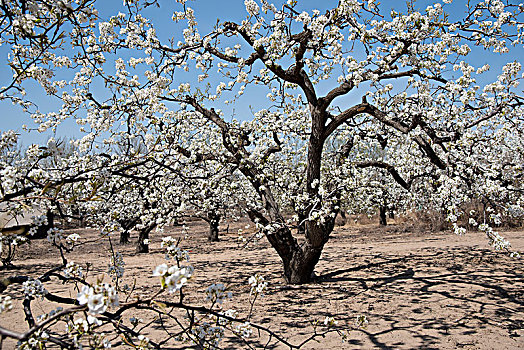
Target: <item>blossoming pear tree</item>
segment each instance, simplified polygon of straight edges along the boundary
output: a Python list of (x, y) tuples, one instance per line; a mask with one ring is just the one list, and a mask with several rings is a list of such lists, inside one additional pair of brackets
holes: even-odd
[[(67, 39), (73, 46), (68, 65), (49, 59), (36, 67), (49, 73), (39, 83), (64, 102), (61, 109), (50, 113), (34, 112), (33, 117), (42, 132), (74, 117), (85, 134), (76, 144), (83, 151), (113, 147), (126, 139), (139, 137), (153, 145), (157, 158), (177, 155), (204, 162), (211, 158), (233, 167), (250, 184), (255, 195), (247, 199), (248, 214), (282, 259), (285, 279), (290, 283), (309, 283), (315, 267), (330, 236), (343, 198), (352, 199), (344, 184), (361, 169), (373, 168), (385, 170), (389, 178), (420, 201), (445, 209), (451, 222), (458, 217), (460, 205), (486, 192), (487, 187), (502, 189), (509, 202), (497, 204), (497, 212), (521, 207), (521, 181), (507, 183), (509, 174), (522, 175), (515, 157), (496, 165), (484, 151), (509, 142), (521, 143), (522, 101), (517, 88), (522, 77), (521, 64), (512, 52), (522, 47), (522, 5), (496, 0), (471, 3), (457, 11), (452, 1), (437, 2), (418, 12), (414, 1), (403, 11), (388, 11), (371, 1), (343, 0), (334, 9), (302, 11), (298, 2), (290, 1), (278, 7), (265, 1), (245, 0), (247, 18), (238, 22), (218, 22), (212, 31), (200, 33), (196, 14), (184, 0), (173, 16), (175, 29), (185, 24), (181, 37), (166, 42), (159, 37), (154, 23), (141, 14), (148, 2), (126, 1), (126, 11), (83, 28), (74, 27)], [(382, 156), (364, 160), (357, 152), (366, 142), (376, 142), (382, 146)], [(223, 106), (238, 106), (255, 94), (259, 105), (237, 116)], [(58, 79), (61, 69), (75, 71), (72, 79)], [(494, 58), (493, 67), (478, 60), (479, 54)], [(290, 208), (296, 213), (292, 221), (283, 214)], [(340, 145), (336, 150), (326, 145)], [(457, 233), (462, 229), (455, 223)]]
[[(416, 1), (409, 3), (405, 10), (390, 11), (372, 1), (340, 0), (335, 8), (302, 10), (300, 2), (290, 1), (277, 6), (265, 1), (245, 0), (246, 18), (240, 22), (218, 21), (213, 29), (201, 34), (191, 3), (179, 0), (179, 10), (173, 14), (173, 29), (181, 35), (167, 41), (156, 32), (163, 30), (143, 14), (155, 1), (125, 0), (123, 11), (105, 20), (98, 18), (95, 1), (25, 1), (0, 1), (2, 46), (9, 47), (13, 75), (0, 90), (0, 99), (8, 99), (31, 111), (40, 131), (52, 130), (65, 120), (74, 118), (84, 136), (72, 140), (73, 151), (67, 153), (53, 138), (44, 146), (32, 145), (16, 160), (10, 153), (17, 136), (5, 131), (0, 138), (1, 200), (9, 213), (16, 214), (29, 205), (47, 209), (66, 219), (82, 213), (106, 235), (122, 229), (119, 220), (135, 219), (143, 233), (138, 242), (147, 247), (147, 232), (171, 223), (191, 210), (212, 210), (231, 200), (239, 202), (282, 259), (284, 280), (295, 285), (310, 282), (341, 207), (357, 211), (376, 207), (377, 188), (385, 189), (401, 209), (417, 208), (438, 210), (445, 214), (456, 233), (465, 232), (458, 219), (467, 217), (469, 225), (484, 231), (495, 248), (510, 251), (510, 246), (493, 228), (504, 219), (513, 220), (524, 217), (523, 189), (524, 139), (523, 97), (519, 88), (522, 72), (518, 53), (523, 43), (523, 6), (502, 0), (475, 1), (460, 9), (450, 0), (438, 1), (419, 12)], [(184, 300), (184, 288), (194, 273), (185, 253), (170, 236), (161, 242), (169, 261), (156, 267), (152, 274), (158, 278), (158, 292), (151, 298), (137, 298), (123, 283), (125, 268), (122, 256), (113, 249), (108, 270), (112, 283), (87, 278), (88, 271), (67, 258), (83, 239), (52, 228), (46, 238), (61, 253), (61, 265), (33, 278), (14, 276), (1, 280), (2, 290), (11, 284), (23, 284), (27, 332), (0, 328), (2, 338), (18, 339), (20, 348), (40, 347), (49, 342), (65, 348), (106, 347), (111, 343), (139, 348), (162, 348), (166, 343), (182, 341), (206, 348), (218, 348), (226, 332), (247, 341), (256, 329), (290, 348), (298, 348), (267, 328), (250, 323), (250, 317), (217, 307), (230, 296), (226, 287), (216, 282), (206, 290), (207, 307), (188, 305)], [(180, 323), (157, 339), (147, 338), (147, 327), (136, 318), (123, 318), (130, 309)], [(25, 80), (34, 80), (61, 102), (61, 108), (49, 113), (41, 112), (24, 87)], [(37, 297), (61, 305), (57, 310), (34, 318), (31, 304)], [(44, 286), (54, 278), (78, 291), (76, 298), (49, 292)], [(249, 281), (253, 303), (267, 287), (263, 277), (255, 274)], [(482, 223), (475, 213), (462, 211), (463, 205), (475, 200), (485, 203)], [(11, 298), (0, 296), (0, 313), (12, 308)], [(324, 322), (328, 332), (340, 330), (329, 316)], [(43, 217), (34, 217), (35, 226), (45, 223)], [(308, 340), (324, 335), (315, 329)], [(488, 63), (479, 59), (479, 54), (492, 60)], [(227, 188), (232, 196), (220, 197)]]

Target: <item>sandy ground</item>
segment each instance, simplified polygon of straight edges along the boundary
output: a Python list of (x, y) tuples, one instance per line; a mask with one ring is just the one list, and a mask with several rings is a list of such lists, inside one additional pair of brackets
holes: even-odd
[[(233, 225), (219, 243), (208, 243), (205, 234), (206, 227), (196, 222), (190, 224), (191, 237), (180, 244), (190, 252), (195, 274), (188, 284), (186, 302), (196, 305), (206, 305), (203, 290), (213, 282), (225, 283), (233, 292), (233, 299), (224, 303), (224, 308), (234, 308), (245, 316), (249, 308), (249, 293), (248, 278), (255, 273), (263, 275), (269, 283), (266, 295), (256, 301), (252, 321), (269, 328), (296, 345), (313, 333), (312, 323), (332, 315), (340, 325), (352, 328), (345, 343), (335, 332), (303, 345), (306, 349), (524, 349), (524, 272), (522, 259), (515, 259), (491, 250), (483, 233), (472, 232), (462, 236), (446, 233), (407, 232), (402, 226), (378, 227), (374, 225), (358, 225), (338, 227), (326, 247), (316, 270), (317, 278), (315, 283), (302, 286), (286, 286), (282, 279), (279, 258), (264, 239), (245, 248), (238, 244), (236, 230), (241, 224)], [(156, 293), (159, 279), (151, 274), (154, 267), (166, 261), (159, 240), (166, 235), (180, 235), (180, 230), (176, 228), (169, 232), (154, 234), (151, 240), (151, 254), (135, 255), (133, 245), (114, 245), (124, 256), (126, 266), (125, 283), (137, 282), (134, 296), (146, 297)], [(15, 270), (0, 270), (0, 277), (21, 274), (35, 276), (58, 263), (58, 255), (48, 248), (47, 241), (35, 241), (17, 255)], [(109, 253), (107, 243), (101, 241), (85, 245), (68, 257), (79, 264), (92, 263), (91, 279), (106, 272)], [(15, 309), (1, 316), (0, 325), (20, 331), (27, 328), (18, 301)], [(511, 242), (515, 250), (524, 251), (524, 231), (503, 233)], [(75, 292), (67, 285), (55, 283), (50, 289), (64, 296), (75, 296)], [(252, 348), (263, 348), (269, 338), (264, 335), (252, 338)], [(50, 310), (48, 303), (38, 300), (33, 303), (34, 314)], [(363, 329), (353, 329), (358, 315), (365, 315), (369, 323)], [(224, 348), (242, 348), (246, 346), (233, 339), (225, 339)], [(96, 238), (96, 231), (82, 230), (82, 239)], [(3, 294), (21, 298), (15, 286), (11, 286)], [(267, 349), (282, 349), (287, 348), (271, 340)], [(14, 348), (14, 343), (8, 341), (3, 344), (5, 349)]]

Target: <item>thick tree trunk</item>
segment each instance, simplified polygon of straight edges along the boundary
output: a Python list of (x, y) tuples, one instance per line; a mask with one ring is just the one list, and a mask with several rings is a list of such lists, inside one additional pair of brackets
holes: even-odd
[(379, 222), (381, 226), (386, 226), (387, 224), (387, 220), (386, 213), (387, 209), (386, 206), (380, 206), (379, 211)]
[(309, 248), (304, 251), (298, 251), (293, 254), (290, 259), (283, 259), (284, 271), (284, 277), (287, 284), (303, 284), (312, 282), (314, 275), (314, 269), (320, 258), (322, 250), (322, 248)]
[[(289, 251), (286, 255), (286, 250), (279, 250), (272, 241), (270, 235), (266, 235), (272, 244), (277, 250), (283, 262), (284, 270), (284, 277), (287, 283), (292, 284), (302, 284), (311, 282), (313, 278), (314, 269), (320, 258), (323, 247), (327, 242), (335, 224), (335, 218), (329, 219), (327, 222), (320, 224), (314, 221), (310, 221), (306, 218), (304, 226), (299, 228), (299, 232), (304, 234), (306, 241), (300, 246), (293, 237), (293, 244), (288, 244)], [(322, 156), (325, 138), (324, 132), (326, 119), (325, 110), (319, 109), (316, 106), (310, 105), (310, 109), (312, 118), (311, 133), (308, 146), (308, 154), (306, 174), (306, 190), (312, 203), (306, 210), (304, 214), (314, 210), (317, 204), (318, 195), (318, 191), (320, 184)], [(292, 236), (288, 227), (289, 236)]]
[[(248, 210), (248, 214), (251, 220), (264, 226), (262, 231), (272, 246), (277, 252), (282, 260), (284, 271), (284, 278), (288, 284), (304, 284), (312, 281), (314, 269), (319, 260), (323, 248), (334, 228), (335, 219), (330, 217), (323, 219), (327, 220), (322, 223), (307, 220), (310, 213), (322, 207), (321, 198), (318, 194), (320, 182), (322, 153), (325, 139), (324, 133), (326, 117), (325, 110), (316, 106), (310, 105), (312, 117), (312, 129), (308, 147), (308, 154), (306, 174), (306, 190), (311, 204), (302, 212), (298, 213), (299, 219), (297, 230), (297, 234), (305, 236), (305, 242), (300, 245), (292, 234), (271, 191), (259, 178), (260, 174), (254, 166), (250, 167), (241, 166), (240, 170), (248, 177), (259, 194), (264, 205), (265, 213), (260, 210)], [(234, 148), (231, 153), (237, 153)], [(338, 215), (338, 210), (333, 213)]]
[[(284, 271), (284, 278), (287, 284), (301, 284), (310, 283), (313, 279), (315, 267), (320, 258), (322, 250), (334, 226), (334, 220), (321, 228), (325, 230), (323, 235), (324, 239), (320, 241), (319, 245), (313, 246), (311, 241), (308, 240), (300, 246), (297, 241), (292, 235), (288, 226), (281, 224), (280, 228), (270, 233), (266, 233), (266, 236), (273, 247), (277, 252), (282, 260)], [(306, 237), (311, 236), (311, 233), (306, 233)], [(313, 225), (309, 225), (311, 228)]]
[(148, 253), (149, 251), (149, 235), (152, 230), (156, 227), (156, 224), (153, 224), (144, 228), (139, 231), (139, 235), (136, 248), (136, 253)]
[(218, 242), (219, 240), (219, 228), (220, 216), (217, 212), (213, 211), (211, 211), (207, 213), (207, 221), (209, 225), (209, 231), (208, 240), (212, 242)]

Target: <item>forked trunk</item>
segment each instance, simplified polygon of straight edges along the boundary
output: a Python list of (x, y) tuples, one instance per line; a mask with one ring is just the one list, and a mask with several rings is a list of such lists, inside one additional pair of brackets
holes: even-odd
[[(275, 232), (266, 236), (279, 255), (282, 260), (284, 271), (284, 278), (287, 284), (303, 284), (312, 282), (314, 274), (314, 269), (320, 258), (323, 247), (333, 228), (333, 224), (323, 228), (327, 230), (323, 234), (324, 239), (318, 241), (313, 245), (314, 241), (308, 240), (300, 246), (297, 241), (291, 234), (291, 232), (287, 226), (283, 226)], [(306, 233), (306, 237), (311, 236), (311, 233)], [(307, 230), (313, 228), (308, 225)]]
[(313, 249), (311, 248), (305, 252), (300, 251), (294, 253), (290, 259), (283, 261), (284, 269), (284, 277), (287, 284), (303, 284), (312, 282), (314, 275), (314, 269), (320, 258), (322, 249)]

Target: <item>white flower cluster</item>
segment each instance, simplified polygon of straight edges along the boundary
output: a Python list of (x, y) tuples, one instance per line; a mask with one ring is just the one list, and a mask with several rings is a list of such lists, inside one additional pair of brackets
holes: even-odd
[(153, 272), (153, 276), (157, 276), (161, 277), (161, 284), (162, 288), (167, 288), (168, 293), (173, 293), (179, 290), (187, 283), (188, 279), (192, 276), (194, 269), (192, 266), (181, 266), (183, 267), (174, 266), (168, 267), (167, 264), (161, 264), (156, 267)]
[(461, 227), (457, 224), (458, 216), (453, 212), (449, 213), (447, 219), (452, 224), (452, 228), (455, 234), (458, 235), (462, 235), (466, 234), (466, 228), (462, 227)]
[(206, 301), (210, 301), (214, 304), (215, 303), (223, 304), (221, 303), (226, 299), (230, 299), (232, 298), (232, 294), (231, 292), (226, 290), (226, 287), (221, 283), (217, 283), (219, 284), (213, 284), (209, 286), (206, 290), (207, 295), (206, 300)]
[(334, 317), (326, 316), (323, 322), (324, 325), (328, 327), (332, 327), (337, 325), (338, 324), (338, 320), (337, 322)]
[(190, 332), (191, 334), (190, 341), (196, 345), (206, 344), (206, 348), (211, 349), (218, 349), (220, 341), (224, 338), (224, 329), (222, 326), (218, 326), (205, 322), (201, 323), (192, 328)]
[(509, 250), (509, 249), (511, 245), (509, 241), (508, 241), (497, 232), (493, 231), (492, 227), (486, 224), (480, 224), (478, 227), (479, 230), (485, 232), (487, 236), (490, 241), (490, 245), (491, 245), (497, 250)]
[(247, 11), (251, 16), (255, 16), (259, 13), (260, 9), (257, 3), (253, 0), (245, 0), (244, 3), (245, 6)]
[(69, 278), (75, 278), (82, 279), (84, 276), (82, 267), (74, 262), (75, 261), (69, 261), (63, 271), (64, 277)]
[[(93, 331), (93, 328), (96, 327), (98, 322), (91, 320), (91, 323), (82, 318), (75, 319), (69, 319), (67, 322), (66, 329), (73, 343), (75, 349), (82, 349), (85, 347), (81, 342), (81, 338), (85, 335), (87, 335), (89, 339), (89, 343), (92, 348), (101, 349), (106, 349), (111, 348), (111, 344), (108, 340), (104, 338), (103, 333), (97, 333)], [(88, 315), (88, 320), (90, 319)]]
[(172, 236), (168, 236), (163, 238), (161, 243), (161, 247), (166, 249), (166, 254), (165, 258), (168, 260), (172, 258), (177, 261), (181, 262), (182, 261), (189, 261), (189, 254), (187, 250), (184, 250), (178, 247), (178, 242)]
[(500, 213), (494, 214), (493, 212), (489, 217), (492, 222), (496, 225), (500, 225), (502, 222), (502, 218)]
[(13, 29), (14, 33), (19, 34), (24, 37), (27, 36), (34, 35), (34, 32), (35, 33), (33, 29), (37, 20), (37, 19), (34, 15), (30, 14), (21, 14), (21, 15), (14, 19), (13, 22)]
[(26, 341), (20, 342), (17, 345), (17, 349), (20, 350), (26, 350), (43, 349), (45, 348), (45, 344), (49, 338), (49, 334), (41, 329), (37, 331)]
[(491, 245), (497, 250), (505, 250), (509, 249), (511, 245), (509, 241), (508, 241), (497, 232), (493, 232), (490, 236), (491, 241)]
[(9, 150), (12, 150), (17, 143), (18, 139), (18, 134), (13, 130), (8, 130), (6, 131), (1, 133), (0, 138), (0, 150), (4, 152), (9, 152)]
[(234, 330), (234, 333), (245, 339), (250, 337), (253, 333), (253, 330), (249, 322), (245, 322), (241, 324), (236, 326)]
[(326, 205), (324, 206), (318, 210), (312, 210), (309, 214), (308, 220), (311, 222), (315, 222), (319, 225), (325, 224), (326, 220), (334, 218), (335, 214), (335, 213), (330, 206)]
[(142, 334), (141, 334), (137, 336), (137, 337), (139, 341), (139, 345), (138, 343), (134, 348), (137, 350), (147, 350), (151, 349), (150, 341), (148, 337), (147, 337)]
[(54, 228), (52, 228), (48, 230), (47, 235), (47, 239), (50, 243), (58, 245), (62, 241), (64, 232), (62, 229)]
[(462, 227), (461, 227), (455, 223), (453, 223), (452, 226), (453, 230), (456, 235), (462, 235), (466, 234), (466, 228)]
[(76, 233), (72, 233), (67, 236), (65, 240), (68, 245), (73, 245), (77, 242), (80, 237), (80, 235)]
[[(232, 309), (229, 309), (224, 312), (223, 313), (224, 316), (232, 318), (238, 318), (238, 313), (236, 310)], [(219, 324), (223, 326), (228, 325), (226, 324), (231, 324), (231, 321), (226, 318), (220, 317), (218, 317), (217, 322)]]
[(88, 322), (82, 318), (79, 318), (69, 322), (68, 321), (67, 328), (68, 333), (72, 333), (76, 332), (80, 333), (84, 333), (88, 332), (90, 327)]
[(37, 215), (39, 216), (35, 216), (31, 217), (32, 221), (34, 226), (39, 226), (46, 225), (48, 224), (46, 215)]
[(251, 287), (250, 294), (263, 296), (263, 294), (266, 290), (268, 285), (263, 276), (259, 275), (260, 274), (255, 274), (249, 278), (248, 283)]
[(12, 234), (6, 234), (0, 233), (0, 255), (1, 253), (2, 255), (4, 246), (10, 246), (11, 250), (22, 244), (27, 243), (29, 242), (28, 238), (20, 235)]
[(96, 315), (102, 314), (110, 307), (115, 307), (119, 305), (119, 300), (117, 290), (108, 284), (98, 284), (93, 287), (88, 285), (84, 286), (77, 295), (77, 299), (80, 305), (87, 305), (88, 309), (88, 323), (99, 323), (99, 320), (96, 319)]
[(32, 221), (33, 224), (32, 224), (30, 229), (28, 233), (28, 235), (33, 236), (37, 231), (40, 226), (46, 225), (48, 224), (46, 215), (39, 215), (37, 216), (33, 216), (31, 217)]
[(8, 311), (12, 309), (13, 305), (12, 304), (12, 300), (10, 296), (0, 296), (0, 313), (3, 313), (4, 311)]
[(29, 279), (29, 280), (23, 283), (23, 287), (25, 296), (28, 297), (38, 297), (43, 298), (48, 292), (45, 288), (42, 282), (38, 279)]
[(243, 229), (238, 229), (237, 234), (238, 234), (237, 239), (240, 243), (246, 243), (248, 239), (245, 237)]
[(519, 217), (524, 217), (524, 210), (521, 206), (515, 205), (510, 205), (507, 209), (507, 213), (512, 217), (518, 218)]
[(21, 177), (22, 175), (18, 170), (17, 172), (17, 168), (12, 166), (6, 165), (5, 164), (1, 170), (0, 168), (0, 178), (2, 179), (2, 183), (5, 189), (14, 189), (17, 182)]

